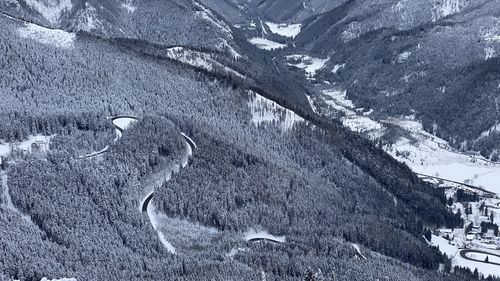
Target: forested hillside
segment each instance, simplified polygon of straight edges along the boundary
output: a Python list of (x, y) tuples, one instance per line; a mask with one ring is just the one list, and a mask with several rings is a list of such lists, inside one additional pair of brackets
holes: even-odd
[[(481, 133), (493, 127), (498, 119), (497, 104), (499, 76), (497, 70), (498, 60), (496, 56), (499, 46), (494, 38), (498, 28), (494, 15), (498, 12), (499, 6), (489, 1), (462, 2), (456, 1), (450, 4), (450, 9), (425, 3), (414, 3), (378, 5), (351, 1), (329, 12), (305, 21), (302, 32), (297, 38), (296, 46), (315, 56), (331, 58), (322, 76), (329, 80), (343, 83), (350, 98), (357, 102), (359, 106), (373, 108), (382, 115), (409, 115), (415, 113), (428, 131), (448, 139), (458, 147), (480, 150), (488, 157), (496, 146), (497, 133), (493, 130), (488, 142), (476, 142)], [(344, 65), (342, 70), (335, 74), (331, 73), (335, 65)]]
[(320, 14), (331, 10), (348, 1), (345, 0), (266, 0), (260, 1), (252, 0), (248, 1), (240, 0), (223, 0), (219, 1), (213, 0), (200, 0), (206, 5), (219, 12), (227, 19), (235, 23), (239, 23), (246, 19), (258, 16), (277, 22), (300, 22), (312, 16)]
[[(488, 159), (497, 158), (499, 149), (498, 108), (498, 86), (500, 79), (498, 71), (499, 35), (500, 29), (497, 17), (500, 7), (495, 1), (468, 1), (458, 0), (436, 1), (402, 1), (396, 0), (374, 1), (327, 1), (321, 0), (299, 1), (223, 1), (223, 5), (217, 1), (204, 0), (205, 3), (239, 26), (249, 40), (264, 39), (281, 47), (271, 52), (277, 61), (281, 60), (280, 69), (295, 67), (315, 70), (307, 74), (315, 85), (324, 88), (341, 88), (347, 92), (347, 98), (355, 103), (355, 107), (374, 110), (371, 119), (384, 120), (389, 117), (413, 116), (423, 124), (426, 131), (446, 140), (456, 149), (479, 152)], [(298, 26), (298, 33), (287, 34), (292, 25)], [(226, 7), (227, 3), (237, 5), (238, 13)]]
[[(80, 280), (260, 280), (342, 280), (469, 280), (470, 276), (437, 271), (447, 260), (422, 237), (427, 228), (438, 226), (462, 227), (460, 216), (448, 212), (443, 191), (419, 180), (409, 169), (366, 140), (333, 121), (314, 114), (301, 92), (308, 91), (291, 73), (281, 73), (283, 80), (278, 80), (279, 70), (264, 70), (274, 62), (269, 55), (259, 56), (256, 49), (239, 42), (247, 58), (239, 61), (226, 52), (208, 48), (220, 30), (213, 27), (202, 33), (195, 25), (201, 39), (184, 33), (173, 39), (153, 22), (133, 21), (138, 27), (150, 29), (147, 34), (134, 29), (138, 36), (110, 37), (97, 32), (70, 33), (63, 19), (73, 17), (62, 12), (61, 22), (46, 22), (29, 8), (28, 1), (9, 1), (7, 11), (47, 26), (62, 27), (68, 31), (47, 29), (0, 15), (0, 138), (0, 144), (17, 149), (1, 158), (2, 194), (0, 203), (0, 278), (32, 280), (72, 277)], [(168, 44), (178, 45), (207, 54), (226, 67), (206, 65), (205, 56), (168, 57)], [(137, 5), (136, 14), (149, 3), (151, 12), (161, 13), (169, 5), (188, 9), (197, 5), (190, 1), (148, 1)], [(52, 136), (47, 150), (24, 150), (21, 144), (32, 135)], [(140, 207), (143, 197), (154, 190), (152, 202), (160, 225), (157, 230)], [(121, 115), (137, 116), (137, 120), (116, 137), (110, 117)], [(251, 231), (284, 237), (284, 242), (254, 241), (246, 238)], [(190, 149), (192, 153), (189, 165), (176, 173), (160, 177), (177, 165)], [(96, 157), (78, 157), (106, 147), (110, 148)], [(181, 21), (171, 21), (174, 28), (189, 30)], [(192, 138), (197, 147), (189, 145), (180, 132)], [(142, 20), (160, 20), (158, 14), (149, 14)], [(166, 240), (178, 251), (171, 253), (162, 239)], [(186, 20), (190, 14), (181, 9), (178, 14)], [(71, 2), (75, 6), (69, 10), (75, 12), (81, 3)], [(110, 26), (120, 27), (120, 23), (109, 21)]]
[(51, 28), (58, 28), (73, 32), (83, 31), (109, 38), (135, 38), (177, 46), (182, 46), (186, 45), (209, 48), (213, 50), (225, 51), (229, 53), (234, 52), (232, 29), (223, 20), (216, 17), (212, 12), (193, 0), (158, 1), (108, 0), (100, 1), (66, 0), (57, 1), (45, 0), (10, 0), (0, 2), (0, 11), (8, 15)]

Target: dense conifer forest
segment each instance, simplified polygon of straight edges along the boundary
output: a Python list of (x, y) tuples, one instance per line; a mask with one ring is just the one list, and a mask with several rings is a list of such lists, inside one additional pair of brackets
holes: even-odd
[[(429, 246), (423, 236), (429, 226), (463, 227), (461, 217), (448, 212), (443, 191), (421, 181), (409, 169), (363, 138), (341, 126), (339, 122), (325, 119), (312, 113), (293, 74), (266, 70), (271, 62), (268, 56), (258, 57), (250, 66), (255, 51), (242, 61), (225, 59), (223, 53), (214, 52), (217, 59), (244, 73), (244, 78), (229, 74), (223, 69), (200, 69), (166, 58), (163, 48), (170, 44), (159, 34), (139, 34), (138, 38), (111, 39), (82, 31), (77, 34), (73, 48), (62, 48), (18, 36), (18, 29), (25, 24), (0, 15), (0, 144), (17, 144), (37, 135), (51, 136), (48, 150), (29, 153), (21, 150), (1, 158), (2, 194), (0, 202), (0, 279), (39, 280), (43, 278), (73, 277), (79, 280), (436, 280), (470, 280), (473, 273), (457, 270), (455, 274), (437, 270), (448, 261), (436, 248)], [(111, 116), (134, 115), (137, 119), (117, 139)], [(151, 224), (151, 214), (140, 210), (141, 201), (154, 188), (152, 204), (162, 226), (158, 229)], [(251, 230), (286, 238), (284, 244), (268, 241), (252, 242), (244, 237)], [(207, 50), (183, 37), (182, 45), (194, 50)], [(108, 151), (95, 157), (81, 157), (107, 147)], [(196, 145), (195, 150), (186, 142), (181, 132), (192, 138)], [(187, 166), (181, 169), (182, 158), (191, 155)], [(172, 253), (159, 236), (166, 240), (177, 250)], [(139, 26), (151, 26), (155, 23), (134, 22)]]

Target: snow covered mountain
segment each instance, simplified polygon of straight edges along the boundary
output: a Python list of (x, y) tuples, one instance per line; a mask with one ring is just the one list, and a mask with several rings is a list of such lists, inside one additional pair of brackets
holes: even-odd
[(221, 19), (217, 17), (209, 10), (195, 1), (184, 1), (180, 0), (168, 1), (103, 0), (105, 1), (88, 0), (10, 0), (0, 2), (0, 10), (11, 16), (23, 19), (45, 27), (62, 29), (66, 31), (74, 32), (83, 31), (109, 38), (133, 38), (177, 46), (190, 46), (215, 50), (227, 51), (234, 46), (231, 28)]
[[(496, 16), (500, 11), (500, 6), (491, 1), (387, 1), (383, 4), (351, 1), (330, 12), (311, 18), (304, 23), (301, 33), (294, 42), (298, 52), (304, 52), (313, 56), (331, 58), (318, 76), (333, 83), (340, 83), (357, 106), (375, 109), (375, 114), (396, 116), (416, 114), (426, 130), (448, 140), (457, 148), (480, 150), (485, 157), (492, 157), (498, 147), (498, 134), (492, 129), (498, 123), (498, 87), (500, 80), (497, 55), (500, 45), (496, 37), (500, 27)], [(342, 70), (334, 71), (341, 64)]]
[(244, 18), (255, 17), (261, 17), (276, 22), (286, 23), (295, 22), (300, 22), (312, 16), (327, 12), (348, 1), (345, 0), (265, 0), (261, 1), (253, 0), (246, 1), (242, 0), (223, 0), (219, 1), (213, 0), (201, 0), (208, 6), (219, 12), (229, 20), (235, 23), (241, 22)]
[[(494, 192), (477, 187), (472, 180), (490, 183), (497, 171), (483, 165), (489, 160), (457, 152), (453, 147), (461, 138), (449, 142), (423, 130), (442, 135), (459, 125), (454, 121), (489, 123), (488, 114), (475, 121), (476, 96), (487, 104), (494, 95), (488, 90), (495, 79), (495, 49), (489, 51), (487, 60), (473, 52), (487, 46), (496, 48), (496, 28), (485, 29), (477, 43), (474, 31), (479, 26), (493, 27), (496, 6), (487, 2), (423, 1), (362, 1), (111, 0), (0, 0), (0, 249), (0, 280), (56, 280), (63, 277), (79, 280), (355, 280), (464, 281), (494, 272), (459, 268), (465, 262), (487, 256), (496, 261), (494, 245), (500, 213)], [(416, 175), (450, 160), (472, 159), (468, 166), (452, 166), (465, 170), (472, 166), (480, 175), (467, 174), (467, 185), (442, 183), (437, 175)], [(462, 85), (474, 93), (469, 101), (452, 100)], [(485, 143), (495, 136), (497, 125), (479, 134)], [(461, 246), (488, 247), (488, 252), (462, 251)], [(450, 48), (455, 40), (461, 48)], [(455, 107), (464, 112), (450, 114)]]
[[(287, 66), (301, 64), (297, 61), (289, 62), (290, 57), (314, 58), (325, 62), (316, 66), (315, 80), (321, 83), (333, 83), (347, 91), (347, 95), (360, 108), (374, 109), (373, 115), (379, 118), (415, 115), (423, 124), (425, 130), (447, 140), (456, 148), (481, 152), (486, 158), (496, 158), (498, 154), (500, 135), (497, 129), (499, 118), (498, 104), (500, 76), (497, 70), (499, 61), (497, 55), (500, 50), (498, 14), (500, 7), (496, 1), (477, 1), (457, 0), (435, 1), (399, 1), (395, 0), (377, 1), (354, 1), (267, 1), (236, 3), (244, 15), (237, 20), (237, 25), (245, 33), (251, 42), (259, 42), (260, 48), (281, 50), (276, 58)], [(216, 9), (221, 9), (222, 5), (206, 3)], [(289, 32), (296, 25), (296, 32)]]

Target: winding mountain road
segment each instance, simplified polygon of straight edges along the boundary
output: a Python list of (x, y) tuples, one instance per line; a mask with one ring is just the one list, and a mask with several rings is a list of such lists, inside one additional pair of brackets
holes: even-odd
[[(119, 116), (111, 117), (112, 123), (115, 128), (116, 132), (116, 137), (114, 141), (115, 142), (119, 140), (122, 137), (123, 133), (131, 122), (137, 121), (138, 119), (137, 117), (128, 115), (123, 115)], [(81, 156), (77, 158), (79, 159), (87, 159), (95, 157), (102, 155), (108, 151), (110, 147), (111, 146), (107, 145), (102, 150), (91, 153), (84, 156)]]
[(143, 200), (142, 206), (141, 208), (142, 212), (146, 213), (147, 211), (148, 204), (149, 204), (152, 199), (154, 195), (154, 192), (150, 192), (150, 194), (144, 199), (146, 200)]
[(286, 242), (281, 241), (274, 239), (268, 238), (264, 238), (260, 237), (258, 238), (253, 238), (246, 241), (247, 243), (264, 242), (270, 242), (278, 244), (286, 244)]
[[(175, 249), (165, 238), (163, 234), (158, 229), (158, 222), (155, 214), (156, 212), (154, 206), (150, 204), (154, 196), (154, 189), (149, 192), (141, 202), (140, 207), (140, 212), (147, 214), (153, 227), (158, 233), (159, 238), (162, 243), (171, 253), (175, 254)], [(114, 142), (117, 142), (121, 137), (130, 124), (138, 120), (137, 117), (129, 115), (122, 115), (118, 116), (110, 117), (115, 128), (116, 136)], [(187, 145), (187, 155), (182, 159), (182, 163), (177, 167), (182, 168), (186, 166), (193, 152), (197, 147), (196, 143), (189, 137), (185, 133), (181, 133)], [(101, 150), (78, 158), (82, 159), (86, 159), (95, 157), (104, 154), (109, 150), (110, 146), (109, 145)], [(169, 173), (171, 174), (179, 170), (175, 166)], [(165, 178), (162, 178), (163, 181), (169, 181), (170, 175)]]
[[(153, 189), (148, 193), (141, 202), (139, 210), (143, 213), (147, 215), (153, 228), (158, 234), (159, 240), (170, 253), (176, 254), (176, 250), (174, 246), (166, 239), (164, 235), (159, 228), (158, 214), (156, 211), (155, 206), (151, 203), (153, 199), (155, 190), (153, 185)], [(184, 138), (187, 145), (187, 150), (186, 156), (182, 158), (180, 165), (174, 165), (172, 170), (168, 171), (168, 176), (161, 177), (161, 181), (166, 182), (170, 180), (172, 174), (176, 172), (181, 168), (183, 168), (188, 165), (189, 159), (192, 156), (193, 152), (197, 147), (196, 143), (184, 133), (181, 133)]]
[[(141, 207), (140, 206), (141, 211), (145, 213), (147, 212), (149, 203), (150, 203), (154, 196), (154, 191), (152, 191), (142, 200)], [(181, 133), (181, 134), (184, 138), (187, 144), (189, 145), (191, 153), (196, 149), (197, 149), (197, 146), (195, 142), (189, 137), (184, 133)]]

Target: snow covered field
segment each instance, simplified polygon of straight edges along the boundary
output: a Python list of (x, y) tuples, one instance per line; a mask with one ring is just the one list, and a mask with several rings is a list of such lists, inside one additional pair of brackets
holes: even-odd
[(411, 116), (410, 117), (384, 120), (383, 122), (396, 125), (411, 133), (411, 139), (402, 137), (393, 145), (385, 148), (392, 156), (410, 166), (415, 172), (481, 187), (493, 192), (500, 194), (500, 165), (491, 162), (478, 155), (469, 155), (453, 150), (448, 144), (448, 142), (433, 135), (423, 130), (422, 125)]
[(381, 124), (358, 112), (353, 103), (348, 98), (347, 100), (346, 91), (340, 90), (325, 90), (320, 98), (329, 106), (336, 111), (343, 112), (344, 116), (340, 118), (343, 125), (354, 131), (359, 133), (374, 134), (376, 135), (383, 132), (384, 128)]
[(74, 33), (67, 32), (62, 30), (45, 28), (31, 23), (26, 23), (25, 26), (18, 29), (18, 33), (22, 38), (26, 38), (34, 40), (44, 44), (52, 45), (61, 48), (69, 48), (73, 46), (76, 36)]
[[(406, 136), (400, 137), (394, 144), (385, 146), (384, 149), (396, 159), (407, 164), (414, 172), (480, 187), (500, 195), (500, 164), (495, 164), (479, 155), (463, 153), (452, 148), (447, 141), (439, 138), (425, 131), (421, 123), (412, 116), (404, 116), (378, 121), (370, 118), (370, 111), (366, 112), (361, 108), (356, 108), (352, 101), (348, 99), (345, 90), (335, 89), (323, 90), (322, 95), (310, 97), (310, 101), (314, 108), (321, 114), (331, 114), (331, 112), (341, 112), (345, 114), (340, 119), (344, 125), (353, 131), (361, 133), (374, 140), (383, 135), (388, 126), (396, 126), (407, 132)], [(326, 103), (327, 108), (319, 108), (320, 102)]]
[(302, 26), (301, 24), (292, 24), (280, 23), (266, 22), (266, 24), (269, 28), (272, 33), (280, 35), (285, 37), (294, 38), (300, 33)]
[(330, 58), (323, 59), (312, 57), (305, 55), (289, 55), (291, 56), (286, 56), (286, 60), (289, 61), (288, 65), (304, 70), (306, 73), (307, 78), (311, 79), (315, 76), (318, 71), (324, 68), (326, 64), (330, 59)]
[[(49, 145), (51, 140), (54, 136), (49, 136), (37, 135), (35, 136), (30, 136), (27, 140), (20, 142), (5, 143), (0, 140), (0, 156), (6, 156), (10, 155), (14, 151), (19, 151), (25, 153), (32, 153), (34, 143), (40, 151), (46, 151), (49, 149)], [(1, 164), (1, 159), (0, 162)]]
[(287, 47), (287, 45), (272, 41), (264, 38), (254, 37), (252, 38), (250, 38), (249, 41), (250, 43), (255, 45), (259, 48), (261, 49), (270, 51), (271, 50), (282, 49), (286, 47)]

